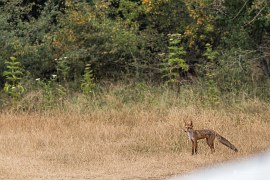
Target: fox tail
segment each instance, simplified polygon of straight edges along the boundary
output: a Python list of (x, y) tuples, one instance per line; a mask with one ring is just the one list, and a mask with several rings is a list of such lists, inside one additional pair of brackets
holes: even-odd
[(216, 134), (216, 136), (219, 142), (233, 150), (233, 151), (238, 152), (238, 149), (231, 143), (225, 138), (218, 134)]

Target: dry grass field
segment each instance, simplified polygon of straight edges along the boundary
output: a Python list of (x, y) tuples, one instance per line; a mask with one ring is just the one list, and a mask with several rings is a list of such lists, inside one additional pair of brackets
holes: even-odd
[[(0, 117), (0, 179), (162, 179), (179, 174), (183, 174), (199, 167), (221, 163), (225, 161), (242, 158), (270, 148), (270, 126), (269, 122), (270, 112), (270, 107), (257, 102), (251, 102), (237, 108), (222, 110), (214, 110), (190, 106), (186, 107), (174, 107), (159, 109), (136, 106), (124, 106), (114, 109), (98, 109), (81, 113), (77, 111), (48, 111), (41, 113), (19, 113), (1, 112)], [(190, 119), (194, 121), (195, 129), (212, 128), (225, 137), (238, 147), (239, 152), (235, 153), (216, 141), (216, 153), (212, 154), (204, 141), (199, 142), (199, 154), (191, 157), (191, 146), (183, 130), (183, 122)]]

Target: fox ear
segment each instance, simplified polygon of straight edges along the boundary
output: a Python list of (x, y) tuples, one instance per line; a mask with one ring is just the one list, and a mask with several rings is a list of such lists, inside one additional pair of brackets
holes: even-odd
[(190, 122), (190, 126), (193, 126), (193, 123), (191, 119)]

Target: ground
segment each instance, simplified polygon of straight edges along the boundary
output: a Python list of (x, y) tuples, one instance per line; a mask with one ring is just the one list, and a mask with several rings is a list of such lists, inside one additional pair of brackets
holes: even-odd
[[(211, 166), (227, 161), (245, 158), (253, 154), (267, 150), (270, 146), (270, 137), (268, 116), (270, 112), (267, 108), (265, 112), (248, 113), (222, 112), (218, 110), (201, 110), (192, 107), (188, 108), (173, 108), (162, 111), (158, 110), (124, 108), (120, 110), (98, 110), (90, 113), (66, 112), (36, 113), (11, 113), (4, 112), (0, 114), (0, 179), (162, 179), (189, 172), (200, 167)], [(183, 121), (193, 119), (195, 129), (204, 129), (209, 128), (213, 129), (228, 139), (240, 150), (236, 153), (216, 141), (216, 152), (212, 155), (205, 141), (199, 141), (198, 155), (191, 157), (191, 146), (183, 129)]]

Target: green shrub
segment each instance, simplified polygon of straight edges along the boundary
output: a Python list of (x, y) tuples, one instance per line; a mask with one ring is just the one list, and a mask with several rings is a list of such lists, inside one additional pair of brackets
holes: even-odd
[(95, 88), (95, 83), (94, 83), (92, 71), (90, 67), (90, 64), (87, 64), (85, 68), (85, 70), (82, 81), (81, 82), (81, 87), (83, 94), (88, 95), (92, 93), (93, 91), (94, 86)]
[(3, 72), (4, 77), (5, 75), (6, 82), (4, 88), (4, 92), (6, 92), (12, 98), (14, 102), (18, 100), (22, 95), (25, 90), (25, 89), (21, 82), (24, 70), (23, 69), (21, 66), (21, 64), (15, 57), (11, 57), (9, 60), (5, 61), (6, 66), (7, 70)]

